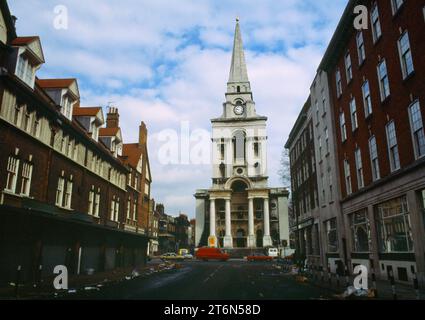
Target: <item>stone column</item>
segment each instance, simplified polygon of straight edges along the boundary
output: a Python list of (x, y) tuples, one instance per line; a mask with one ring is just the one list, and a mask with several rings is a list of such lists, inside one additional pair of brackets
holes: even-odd
[(255, 248), (256, 246), (256, 237), (254, 231), (254, 200), (253, 198), (249, 198), (248, 213), (248, 236), (247, 240), (248, 240), (247, 246), (250, 248)]
[(264, 232), (263, 243), (263, 247), (268, 247), (272, 246), (272, 240), (270, 234), (270, 226), (269, 207), (269, 200), (268, 198), (264, 198), (264, 206), (263, 204), (264, 210), (263, 209), (264, 217)]
[(208, 246), (211, 247), (217, 247), (216, 227), (216, 214), (215, 203), (215, 199), (210, 199), (210, 235), (208, 239)]
[(224, 243), (223, 243), (225, 248), (233, 248), (233, 239), (231, 231), (231, 200), (226, 198), (225, 203), (225, 234)]

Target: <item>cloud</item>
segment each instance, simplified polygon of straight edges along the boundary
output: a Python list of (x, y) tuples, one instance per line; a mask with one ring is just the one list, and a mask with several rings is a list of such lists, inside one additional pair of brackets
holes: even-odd
[(155, 0), (128, 0), (116, 1), (98, 0), (82, 1), (62, 0), (69, 12), (69, 30), (56, 30), (53, 26), (55, 0), (9, 0), (12, 13), (19, 18), (17, 25), (19, 35), (39, 34), (41, 38), (47, 62), (38, 73), (39, 77), (78, 77), (83, 105), (107, 105), (110, 101), (119, 107), (121, 125), (125, 142), (137, 141), (139, 123), (145, 120), (149, 131), (149, 148), (153, 179), (152, 191), (156, 201), (164, 203), (169, 213), (187, 212), (193, 218), (195, 206), (193, 195), (196, 189), (207, 188), (211, 185), (211, 167), (203, 165), (162, 165), (158, 160), (158, 151), (161, 146), (157, 136), (164, 130), (173, 130), (179, 134), (182, 121), (189, 121), (191, 130), (199, 129), (210, 130), (210, 119), (221, 115), (231, 58), (235, 17), (240, 16), (249, 74), (258, 114), (268, 116), (269, 184), (274, 187), (280, 184), (278, 176), (280, 154), (292, 126), (309, 93), (309, 88), (322, 55), (344, 8), (347, 0), (287, 0), (283, 1), (267, 0), (262, 1), (246, 0), (219, 1), (213, 0), (181, 0), (177, 1)]

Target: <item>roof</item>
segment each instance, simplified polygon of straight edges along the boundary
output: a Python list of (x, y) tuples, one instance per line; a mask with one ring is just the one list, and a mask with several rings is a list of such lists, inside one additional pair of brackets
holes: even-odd
[(27, 36), (23, 37), (19, 37), (15, 38), (12, 42), (12, 45), (16, 45), (18, 46), (23, 45), (27, 45), (31, 43), (36, 40), (40, 40), (41, 39), (37, 36)]
[(122, 154), (124, 158), (124, 162), (135, 168), (137, 168), (139, 162), (141, 157), (142, 157), (143, 152), (142, 148), (139, 147), (139, 144), (135, 143), (133, 144), (124, 144), (123, 147)]
[(120, 129), (121, 128), (100, 128), (99, 131), (99, 136), (105, 136), (109, 137), (111, 136), (115, 136), (119, 133)]
[(98, 112), (102, 110), (102, 107), (84, 107), (74, 106), (73, 111), (73, 115), (76, 116), (97, 116)]
[(76, 80), (75, 78), (70, 78), (68, 79), (37, 79), (37, 82), (40, 86), (41, 87), (45, 89), (62, 88), (67, 88), (71, 86)]
[(290, 149), (291, 146), (294, 141), (295, 138), (303, 126), (302, 126), (307, 118), (307, 112), (309, 107), (310, 109), (311, 105), (311, 96), (309, 96), (302, 109), (291, 131), (289, 135), (288, 141), (286, 142), (285, 147), (286, 149)]
[(353, 20), (354, 18), (353, 11), (356, 5), (361, 4), (362, 0), (349, 0), (347, 5), (340, 20), (319, 66), (319, 69), (327, 71), (333, 66), (337, 63), (337, 58), (341, 53), (345, 46), (350, 36), (355, 30), (353, 27)]
[(230, 73), (228, 82), (231, 83), (249, 82), (246, 63), (245, 58), (243, 45), (241, 33), (239, 24), (239, 20), (237, 19), (235, 31), (234, 40), (232, 59)]

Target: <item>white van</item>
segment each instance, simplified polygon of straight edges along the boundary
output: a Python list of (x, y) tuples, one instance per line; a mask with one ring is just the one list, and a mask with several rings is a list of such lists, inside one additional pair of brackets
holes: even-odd
[(267, 255), (271, 257), (278, 257), (279, 255), (278, 249), (276, 248), (268, 248), (268, 250)]

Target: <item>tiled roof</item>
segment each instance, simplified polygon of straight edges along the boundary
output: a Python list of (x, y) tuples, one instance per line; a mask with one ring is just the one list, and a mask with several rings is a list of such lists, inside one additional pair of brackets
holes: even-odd
[(68, 79), (37, 79), (37, 82), (40, 86), (41, 87), (45, 89), (48, 88), (67, 88), (71, 86), (74, 81), (76, 81), (76, 79), (72, 78)]
[(100, 107), (84, 107), (74, 106), (73, 111), (73, 115), (76, 116), (96, 116), (98, 113), (102, 108)]
[(99, 136), (108, 136), (106, 137), (116, 136), (118, 133), (120, 129), (118, 128), (100, 128), (99, 131)]
[(16, 46), (22, 45), (26, 45), (34, 41), (34, 40), (38, 40), (40, 38), (37, 36), (28, 36), (24, 37), (19, 37), (15, 38), (12, 42), (12, 45), (18, 45)]
[(135, 168), (136, 168), (142, 155), (143, 151), (136, 142), (133, 144), (124, 144), (122, 153), (124, 158), (124, 162)]

